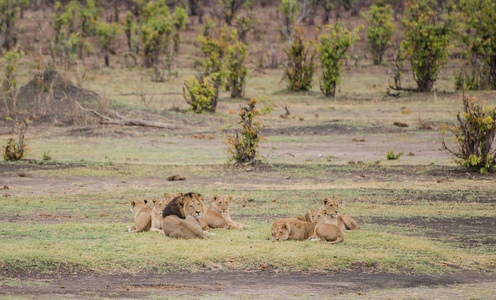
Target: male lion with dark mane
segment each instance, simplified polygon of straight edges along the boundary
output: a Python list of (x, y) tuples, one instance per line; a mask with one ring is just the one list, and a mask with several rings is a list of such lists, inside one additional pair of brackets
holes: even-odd
[(176, 238), (190, 239), (193, 238), (204, 238), (204, 231), (197, 220), (200, 219), (205, 209), (203, 201), (203, 196), (197, 193), (186, 193), (188, 194), (181, 195), (175, 198), (167, 205), (163, 211), (162, 216), (164, 218), (162, 227), (166, 236)]

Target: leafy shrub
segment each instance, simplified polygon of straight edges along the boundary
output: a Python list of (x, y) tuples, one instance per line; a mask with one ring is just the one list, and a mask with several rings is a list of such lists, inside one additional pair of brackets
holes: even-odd
[(428, 92), (432, 90), (434, 83), (441, 68), (445, 63), (448, 57), (448, 51), (451, 46), (451, 42), (455, 28), (456, 17), (449, 6), (446, 10), (437, 5), (436, 0), (419, 0), (417, 1), (411, 1), (402, 19), (402, 23), (404, 30), (404, 39), (401, 45), (403, 54), (411, 63), (414, 79), (417, 85), (417, 92)]
[(119, 26), (115, 23), (97, 22), (96, 25), (96, 34), (101, 47), (102, 47), (104, 56), (105, 66), (109, 68), (109, 53), (112, 43), (116, 40), (119, 30)]
[(0, 35), (2, 38), (0, 41), (0, 47), (5, 48), (8, 52), (16, 44), (17, 40), (15, 29), (16, 12), (22, 7), (27, 7), (29, 4), (29, 0), (2, 0), (0, 3)]
[(243, 7), (245, 8), (249, 8), (253, 5), (254, 1), (252, 0), (221, 0), (219, 4), (220, 8), (221, 6), (223, 16), (227, 24), (227, 25), (231, 26), (232, 24), (232, 20), (235, 18), (238, 11), (240, 9)]
[(169, 13), (169, 10), (164, 0), (160, 0), (156, 2), (149, 1), (146, 5), (143, 12), (144, 20), (141, 29), (140, 39), (143, 45), (144, 55), (145, 56), (144, 65), (148, 68), (152, 67), (158, 63), (159, 57), (168, 46), (171, 40), (172, 28), (172, 19)]
[(488, 89), (496, 89), (496, 22), (494, 21), (496, 17), (496, 2), (492, 0), (461, 0), (459, 5), (462, 12), (462, 16), (465, 18), (463, 34), (461, 36), (461, 40), (465, 47), (463, 54), (466, 60), (466, 64), (456, 75), (456, 84), (458, 89), (462, 89), (466, 88), (471, 90)]
[(388, 160), (398, 160), (401, 156), (402, 155), (405, 153), (402, 151), (400, 153), (396, 154), (395, 155), (392, 149), (391, 151), (386, 154), (387, 161)]
[(0, 60), (0, 64), (2, 68), (5, 78), (2, 84), (4, 91), (15, 90), (17, 86), (16, 75), (18, 61), (23, 53), (15, 51), (8, 51)]
[(391, 43), (391, 42), (395, 27), (393, 23), (392, 10), (391, 6), (386, 4), (387, 5), (371, 5), (369, 12), (370, 17), (366, 17), (364, 13), (362, 13), (362, 17), (366, 20), (368, 25), (367, 32), (367, 37), (372, 55), (374, 64), (378, 65), (382, 63), (384, 53), (386, 49)]
[(307, 91), (311, 89), (312, 85), (313, 74), (316, 68), (314, 62), (316, 51), (312, 47), (313, 42), (303, 42), (302, 29), (294, 29), (293, 39), (289, 48), (284, 50), (287, 57), (287, 62), (284, 71), (288, 85), (288, 89), (292, 91)]
[(347, 50), (352, 45), (359, 39), (358, 32), (362, 27), (357, 28), (352, 31), (343, 28), (342, 23), (338, 23), (334, 26), (330, 25), (324, 27), (324, 32), (318, 39), (317, 49), (320, 54), (320, 59), (322, 70), (322, 82), (320, 87), (325, 96), (330, 97), (335, 97), (336, 86), (340, 78), (343, 61), (343, 57), (348, 57)]
[(228, 146), (228, 151), (231, 155), (229, 162), (241, 163), (245, 164), (249, 163), (253, 163), (258, 156), (258, 149), (262, 136), (260, 135), (261, 125), (258, 121), (254, 121), (255, 117), (259, 116), (260, 112), (255, 107), (258, 101), (256, 98), (252, 98), (247, 106), (240, 103), (240, 108), (239, 115), (241, 119), (237, 122), (241, 127), (241, 132), (236, 132), (235, 136), (229, 136), (225, 142)]
[(279, 10), (283, 16), (283, 26), (281, 30), (282, 37), (285, 39), (289, 39), (293, 33), (293, 26), (295, 22), (296, 14), (300, 8), (300, 3), (296, 0), (282, 0), (279, 6)]
[(43, 153), (42, 158), (45, 161), (51, 160), (52, 158), (50, 153), (50, 149), (49, 151)]
[(249, 32), (255, 32), (257, 28), (257, 25), (261, 23), (260, 22), (259, 20), (255, 18), (254, 13), (249, 12), (246, 16), (242, 17), (238, 16), (235, 19), (235, 25), (237, 29), (240, 41), (241, 41), (246, 44), (247, 42), (247, 36)]
[(455, 162), (467, 168), (476, 170), (482, 173), (496, 171), (496, 150), (491, 150), (496, 133), (496, 108), (484, 107), (482, 103), (475, 98), (465, 95), (463, 96), (463, 113), (456, 113), (458, 124), (454, 126), (443, 125), (443, 129), (451, 131), (455, 136), (456, 150), (451, 150), (446, 144), (443, 138), (442, 143), (443, 148), (455, 156)]
[(28, 146), (25, 142), (25, 138), (24, 136), (27, 129), (29, 120), (27, 119), (16, 125), (20, 126), (18, 139), (17, 143), (12, 137), (7, 141), (6, 146), (3, 146), (3, 156), (4, 160), (16, 161), (22, 159), (28, 151)]
[(249, 72), (248, 68), (244, 64), (248, 54), (246, 50), (247, 46), (240, 41), (234, 40), (231, 45), (228, 46), (227, 53), (227, 71), (230, 89), (232, 98), (239, 98), (243, 96), (245, 88), (247, 76)]
[(219, 88), (215, 76), (216, 75), (206, 76), (201, 75), (197, 77), (193, 77), (188, 80), (184, 82), (183, 89), (183, 95), (186, 101), (190, 105), (190, 109), (196, 113), (211, 112), (215, 112), (218, 99), (218, 92)]

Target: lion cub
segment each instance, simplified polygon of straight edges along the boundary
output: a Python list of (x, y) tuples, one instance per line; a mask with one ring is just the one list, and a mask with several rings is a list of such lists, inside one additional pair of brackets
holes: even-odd
[(197, 220), (200, 219), (204, 210), (203, 197), (202, 195), (195, 193), (187, 193), (187, 194), (176, 197), (169, 203), (163, 211), (162, 217), (164, 218), (162, 226), (166, 236), (176, 238), (190, 239), (193, 238), (204, 238), (204, 231)]
[(149, 231), (151, 227), (151, 215), (152, 209), (146, 205), (147, 200), (136, 200), (134, 201), (130, 201), (130, 209), (134, 216), (135, 220), (135, 224), (126, 227), (129, 232), (137, 233), (135, 232)]
[(289, 240), (306, 240), (313, 236), (315, 228), (317, 224), (316, 223), (301, 221), (294, 218), (289, 218), (283, 222), (284, 219), (278, 220), (273, 224), (272, 229), (272, 233), (273, 239), (278, 241)]
[(354, 219), (349, 216), (345, 215), (338, 215), (339, 203), (340, 199), (335, 199), (331, 200), (326, 197), (323, 201), (323, 206), (320, 208), (326, 211), (326, 215), (324, 219), (323, 223), (336, 225), (342, 230), (358, 230), (361, 228), (358, 224)]
[(246, 229), (251, 227), (246, 225), (232, 221), (229, 211), (229, 205), (232, 200), (232, 196), (224, 196), (214, 195), (213, 201), (201, 219), (212, 228), (218, 228), (241, 229)]
[(325, 210), (318, 210), (315, 217), (314, 221), (317, 223), (314, 230), (314, 235), (312, 241), (318, 242), (319, 241), (324, 241), (329, 242), (333, 244), (336, 243), (343, 242), (344, 238), (344, 233), (338, 226), (331, 224), (327, 224), (323, 223), (327, 215)]

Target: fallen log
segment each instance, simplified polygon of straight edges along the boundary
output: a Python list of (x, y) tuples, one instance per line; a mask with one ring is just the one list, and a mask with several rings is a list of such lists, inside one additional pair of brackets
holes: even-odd
[(83, 107), (79, 102), (75, 101), (78, 107), (83, 111), (92, 113), (97, 116), (100, 120), (101, 124), (111, 125), (130, 126), (138, 126), (149, 127), (162, 128), (173, 129), (173, 127), (167, 124), (159, 122), (145, 120), (139, 119), (127, 119), (121, 116), (117, 111), (114, 113), (116, 117), (120, 119), (120, 120), (113, 119), (107, 116), (105, 116), (92, 109), (88, 109)]

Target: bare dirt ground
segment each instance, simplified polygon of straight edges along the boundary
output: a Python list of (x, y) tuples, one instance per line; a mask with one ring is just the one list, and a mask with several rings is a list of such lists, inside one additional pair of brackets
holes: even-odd
[(396, 298), (407, 297), (410, 288), (431, 287), (431, 297), (441, 296), (435, 289), (445, 286), (476, 283), (487, 288), (485, 284), (494, 282), (496, 278), (480, 274), (473, 274), (467, 273), (451, 275), (415, 275), (380, 273), (369, 273), (352, 271), (321, 273), (278, 273), (266, 270), (254, 272), (223, 271), (197, 272), (177, 272), (165, 274), (148, 273), (130, 274), (108, 274), (104, 275), (92, 274), (61, 274), (53, 276), (45, 276), (37, 274), (16, 274), (22, 289), (17, 286), (8, 286), (3, 288), (0, 295), (7, 296), (18, 296), (28, 298), (94, 298), (98, 297), (111, 298), (143, 298), (151, 296), (166, 297), (174, 296), (181, 297), (185, 296), (204, 299), (215, 298), (275, 298), (280, 299), (306, 297), (316, 299), (337, 296), (364, 296), (372, 290), (383, 290), (400, 289), (404, 292), (397, 293)]

